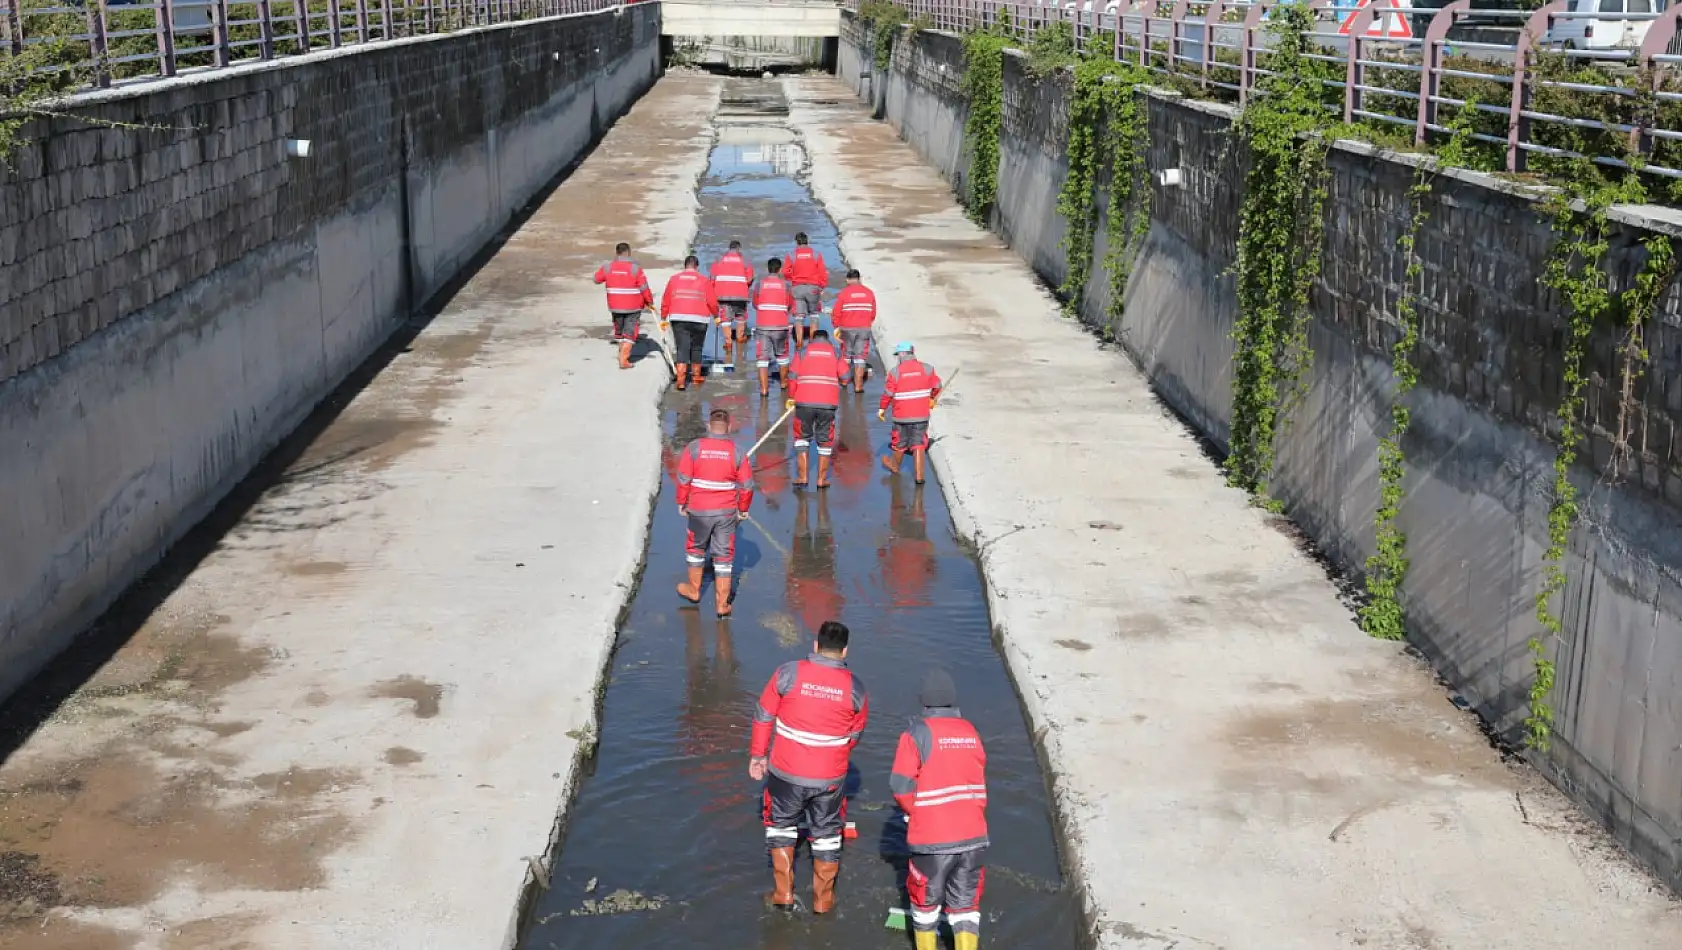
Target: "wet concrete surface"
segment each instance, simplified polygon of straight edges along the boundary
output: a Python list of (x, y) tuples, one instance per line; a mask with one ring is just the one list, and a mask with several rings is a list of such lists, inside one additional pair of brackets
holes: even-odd
[[(902, 903), (903, 837), (887, 782), (898, 734), (918, 711), (917, 686), (925, 669), (938, 662), (954, 674), (962, 707), (988, 743), (991, 835), (983, 940), (992, 945), (1057, 949), (1078, 946), (1079, 913), (1061, 877), (1044, 781), (1016, 694), (994, 646), (980, 571), (953, 533), (939, 484), (889, 476), (876, 461), (889, 436), (874, 415), (881, 379), (877, 372), (863, 395), (844, 394), (832, 487), (825, 491), (794, 488), (787, 424), (756, 455), (760, 494), (738, 537), (738, 590), (732, 619), (715, 618), (709, 590), (700, 607), (688, 606), (672, 590), (684, 574), (683, 529), (667, 478), (654, 514), (646, 569), (621, 631), (606, 692), (596, 758), (571, 812), (547, 891), (536, 902), (522, 946), (539, 950), (681, 945), (726, 948), (895, 948), (909, 946), (909, 936), (883, 927), (889, 908)], [(760, 897), (770, 883), (759, 816), (759, 787), (745, 775), (755, 696), (779, 664), (807, 654), (815, 627), (834, 617), (852, 628), (850, 664), (871, 691), (871, 723), (853, 758), (848, 815), (859, 831), (846, 847), (836, 913), (825, 918), (765, 910)], [(765, 258), (784, 254), (802, 229), (828, 261), (834, 295), (844, 272), (835, 228), (802, 182), (805, 150), (786, 124), (780, 89), (771, 81), (727, 80), (712, 155), (700, 191), (698, 255), (710, 262), (736, 237), (762, 273)], [(713, 407), (730, 409), (742, 443), (758, 438), (783, 410), (777, 392), (762, 402), (747, 371), (714, 374), (700, 390), (667, 393), (661, 411), (667, 469)], [(797, 869), (798, 891), (809, 895), (809, 862), (803, 848)]]

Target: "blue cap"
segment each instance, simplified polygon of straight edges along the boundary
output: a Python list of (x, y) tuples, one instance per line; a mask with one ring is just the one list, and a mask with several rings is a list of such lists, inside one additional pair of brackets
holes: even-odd
[(894, 351), (896, 354), (903, 353), (908, 353), (913, 351), (913, 345), (909, 342), (903, 341), (896, 344)]

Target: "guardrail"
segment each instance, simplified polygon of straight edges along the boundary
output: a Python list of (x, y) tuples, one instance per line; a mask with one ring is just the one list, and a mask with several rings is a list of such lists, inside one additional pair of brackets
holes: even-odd
[(104, 88), (121, 79), (174, 76), (187, 69), (224, 67), (246, 62), (505, 22), (613, 9), (639, 0), (250, 0), (154, 0), (134, 3), (96, 0), (29, 3), (0, 2), (0, 74), (8, 83), (38, 77), (62, 92), (85, 86)]
[[(1596, 163), (1682, 180), (1682, 72), (1674, 68), (1682, 62), (1682, 2), (1659, 12), (1574, 13), (1568, 0), (1555, 0), (1533, 11), (1473, 9), (1470, 0), (1456, 0), (1439, 9), (1394, 8), (1387, 0), (1310, 0), (1315, 22), (1311, 55), (1328, 109), (1346, 122), (1361, 122), (1421, 147), (1456, 123), (1491, 153), (1492, 164), (1509, 172), (1526, 172), (1533, 157), (1589, 159)], [(1254, 2), (1167, 0), (1104, 5), (1102, 0), (1035, 3), (992, 0), (908, 0), (902, 5), (914, 21), (952, 32), (991, 27), (1031, 45), (1035, 34), (1048, 28), (1067, 29), (1077, 50), (1139, 65), (1186, 92), (1244, 103), (1267, 74), (1268, 18), (1277, 0)], [(1628, 0), (1631, 9), (1652, 0)]]

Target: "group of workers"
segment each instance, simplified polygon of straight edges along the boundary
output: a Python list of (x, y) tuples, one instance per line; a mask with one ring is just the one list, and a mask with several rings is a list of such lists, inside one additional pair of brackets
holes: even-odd
[[(720, 327), (727, 366), (732, 366), (752, 336), (759, 396), (768, 398), (773, 365), (792, 420), (796, 487), (809, 485), (813, 450), (817, 456), (816, 489), (828, 489), (842, 389), (864, 392), (877, 304), (857, 270), (849, 270), (830, 312), (839, 346), (822, 326), (827, 264), (801, 232), (786, 262), (772, 257), (758, 277), (735, 240), (705, 274), (693, 254), (667, 284), (659, 304), (660, 329), (672, 331), (675, 387), (684, 389), (704, 383), (703, 346), (710, 323)], [(846, 665), (849, 629), (835, 619), (820, 624), (810, 657), (781, 665), (760, 695), (753, 726), (748, 774), (764, 784), (762, 816), (774, 882), (765, 902), (781, 909), (795, 906), (794, 861), (802, 824), (806, 827), (812, 862), (812, 910), (820, 915), (833, 909), (846, 821), (844, 787), (850, 756), (866, 726), (869, 702), (863, 685)], [(954, 933), (956, 950), (974, 950), (978, 945), (987, 833), (984, 749), (978, 733), (957, 709), (955, 688), (948, 673), (934, 669), (921, 686), (923, 713), (900, 738), (889, 785), (907, 820), (909, 918), (918, 950), (934, 950), (942, 910)], [(756, 489), (752, 456), (733, 441), (730, 411), (715, 407), (708, 415), (706, 433), (683, 448), (675, 465), (676, 503), (686, 522), (686, 577), (676, 588), (685, 601), (700, 602), (707, 562), (712, 563), (717, 616), (731, 616), (736, 528), (751, 508)], [(893, 422), (889, 450), (879, 462), (897, 476), (907, 454), (912, 456), (915, 482), (924, 483), (929, 419), (944, 385), (933, 367), (919, 360), (911, 342), (894, 347), (895, 364), (885, 377), (876, 417)], [(642, 316), (655, 302), (646, 275), (623, 242), (594, 278), (606, 287), (621, 368), (629, 368)]]

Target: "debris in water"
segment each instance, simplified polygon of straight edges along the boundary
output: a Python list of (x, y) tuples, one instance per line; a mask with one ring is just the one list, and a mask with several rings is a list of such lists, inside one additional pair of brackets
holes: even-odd
[(662, 909), (668, 899), (663, 896), (648, 897), (638, 892), (626, 889), (619, 889), (598, 900), (585, 900), (582, 907), (570, 911), (570, 916), (587, 916), (610, 915)]
[(598, 878), (592, 876), (588, 881), (584, 889), (584, 893), (593, 893), (597, 886)]
[(761, 621), (762, 625), (776, 634), (779, 644), (788, 648), (798, 647), (802, 641), (802, 634), (798, 623), (794, 617), (788, 613), (778, 612), (762, 616)]

